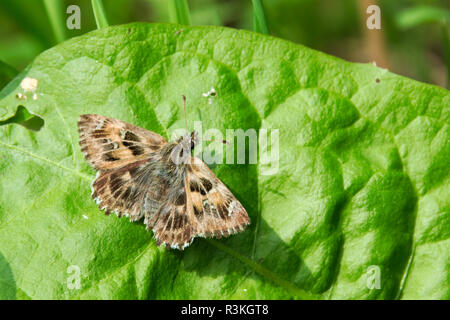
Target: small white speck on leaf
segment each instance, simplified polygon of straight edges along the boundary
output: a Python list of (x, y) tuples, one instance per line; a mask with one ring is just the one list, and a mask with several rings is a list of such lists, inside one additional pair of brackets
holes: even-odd
[(37, 88), (38, 84), (38, 80), (33, 78), (27, 77), (22, 80), (20, 85), (23, 90), (26, 91), (30, 91), (34, 92)]
[(88, 216), (84, 215), (81, 216), (85, 219), (88, 219)]

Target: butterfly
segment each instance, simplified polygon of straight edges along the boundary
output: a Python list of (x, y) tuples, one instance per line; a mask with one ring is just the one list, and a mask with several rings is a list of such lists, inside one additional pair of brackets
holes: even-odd
[(137, 221), (143, 218), (148, 230), (152, 230), (157, 245), (164, 245), (168, 248), (183, 249), (191, 244), (195, 237), (214, 237), (218, 238), (243, 231), (250, 222), (249, 216), (241, 204), (229, 190), (214, 174), (205, 163), (191, 154), (199, 139), (195, 131), (180, 137), (174, 142), (169, 143), (159, 134), (116, 119), (94, 114), (84, 114), (79, 117), (78, 128), (80, 138), (79, 143), (86, 160), (98, 172), (92, 184), (92, 197), (107, 215), (114, 211), (119, 217), (126, 216), (132, 221)]

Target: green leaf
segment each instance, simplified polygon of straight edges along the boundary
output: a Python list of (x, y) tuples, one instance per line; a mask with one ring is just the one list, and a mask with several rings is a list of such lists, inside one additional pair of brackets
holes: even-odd
[[(0, 290), (7, 298), (30, 299), (305, 299), (449, 299), (450, 199), (448, 160), (450, 155), (449, 94), (447, 90), (408, 79), (369, 64), (353, 64), (289, 42), (255, 33), (219, 27), (191, 27), (169, 24), (132, 24), (105, 28), (69, 40), (43, 53), (0, 93), (0, 122), (13, 117), (20, 105), (46, 122), (38, 132), (11, 123), (0, 126)], [(156, 247), (152, 236), (141, 222), (131, 223), (125, 218), (104, 215), (90, 197), (90, 184), (96, 174), (85, 161), (78, 145), (77, 120), (81, 113), (96, 113), (120, 119), (159, 133), (170, 140), (175, 130), (185, 127), (181, 94), (187, 97), (188, 125), (201, 120), (203, 132), (213, 127), (225, 134), (226, 129), (269, 129), (269, 134), (279, 130), (279, 166), (273, 164), (218, 164), (213, 169), (247, 209), (252, 222), (245, 232), (223, 239), (206, 240), (198, 238), (183, 252)], [(37, 99), (18, 99), (23, 77), (38, 79)], [(203, 97), (212, 87), (217, 91), (216, 97)], [(269, 138), (269, 149), (276, 150), (276, 143)]]
[(450, 21), (450, 10), (433, 6), (418, 6), (404, 10), (397, 15), (396, 20), (398, 26), (403, 29), (408, 29), (420, 25), (428, 23), (442, 23), (444, 24)]
[(13, 123), (15, 124), (19, 124), (29, 129), (30, 130), (38, 131), (43, 127), (44, 123), (43, 119), (30, 113), (25, 107), (21, 106), (19, 106), (15, 115), (12, 117), (4, 121), (0, 121), (0, 126)]
[[(54, 42), (54, 36), (52, 33), (52, 29), (43, 1), (15, 0), (4, 0), (0, 2), (0, 8), (6, 17), (7, 17), (14, 22), (18, 22), (21, 30), (25, 33), (28, 39), (33, 38), (36, 40), (35, 46), (45, 49), (51, 46)], [(9, 62), (9, 60), (4, 60)]]
[(0, 89), (1, 89), (5, 86), (16, 76), (18, 72), (12, 67), (5, 63), (1, 61), (0, 62)]

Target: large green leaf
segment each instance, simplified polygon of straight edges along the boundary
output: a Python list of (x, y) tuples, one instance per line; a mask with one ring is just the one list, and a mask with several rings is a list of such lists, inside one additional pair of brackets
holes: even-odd
[[(340, 299), (449, 298), (450, 207), (449, 202), (449, 114), (450, 96), (447, 90), (401, 77), (369, 64), (352, 64), (283, 40), (250, 32), (216, 27), (189, 27), (173, 25), (132, 24), (105, 28), (65, 42), (43, 53), (18, 77), (0, 92), (0, 122), (13, 117), (20, 105), (46, 122), (37, 133), (18, 124), (6, 123), (0, 127), (0, 293), (2, 298), (111, 298), (115, 299), (242, 298), (307, 298)], [(157, 247), (143, 224), (104, 215), (90, 198), (90, 183), (95, 176), (79, 151), (76, 121), (81, 113), (96, 113), (121, 119), (159, 133), (170, 139), (175, 129), (184, 127), (181, 94), (187, 95), (189, 124), (201, 119), (204, 129), (248, 128), (279, 130), (279, 168), (275, 174), (266, 176), (268, 165), (218, 165), (213, 169), (246, 207), (252, 222), (245, 232), (225, 239), (215, 240), (196, 239), (184, 252)], [(23, 77), (38, 79), (37, 98), (18, 99)], [(78, 269), (81, 277), (80, 288), (69, 288)], [(203, 96), (213, 86), (218, 96), (209, 99)]]

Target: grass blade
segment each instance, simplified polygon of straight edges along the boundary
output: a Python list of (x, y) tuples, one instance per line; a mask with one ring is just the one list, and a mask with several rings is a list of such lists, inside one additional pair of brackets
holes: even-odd
[(48, 15), (53, 31), (56, 41), (59, 43), (66, 39), (65, 28), (65, 23), (63, 15), (64, 11), (62, 5), (62, 1), (58, 0), (43, 0), (44, 5)]
[(450, 21), (450, 11), (442, 8), (431, 6), (417, 6), (401, 11), (396, 17), (396, 23), (402, 30), (406, 30), (415, 27), (429, 23), (440, 23), (443, 21)]
[(186, 25), (190, 25), (191, 23), (189, 8), (187, 2), (187, 0), (169, 0), (169, 12), (170, 20), (171, 22)]
[(267, 21), (264, 10), (261, 0), (252, 0), (253, 6), (254, 31), (257, 32), (264, 34), (270, 34)]
[(95, 18), (96, 24), (98, 29), (109, 26), (109, 24), (106, 15), (103, 5), (102, 0), (91, 0), (91, 2)]

